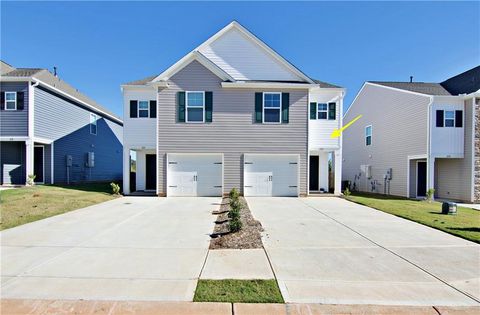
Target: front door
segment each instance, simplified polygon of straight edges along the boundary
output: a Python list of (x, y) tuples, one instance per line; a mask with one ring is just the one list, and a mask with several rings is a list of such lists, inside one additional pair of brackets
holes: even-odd
[(146, 154), (146, 180), (145, 189), (148, 190), (156, 190), (156, 176), (157, 172), (156, 165), (156, 155), (154, 154)]
[(44, 147), (42, 146), (35, 146), (34, 149), (34, 173), (35, 177), (34, 182), (39, 183), (44, 183)]
[(417, 162), (417, 195), (418, 197), (422, 197), (426, 196), (427, 176), (427, 163), (424, 161), (420, 161), (422, 162)]
[(310, 166), (309, 170), (310, 174), (309, 183), (309, 187), (310, 191), (318, 191), (319, 189), (319, 156), (310, 156)]

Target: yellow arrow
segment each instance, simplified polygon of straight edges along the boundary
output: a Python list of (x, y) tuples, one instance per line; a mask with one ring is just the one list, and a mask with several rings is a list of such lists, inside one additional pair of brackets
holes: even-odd
[(330, 137), (332, 138), (336, 138), (341, 136), (342, 132), (350, 126), (356, 121), (362, 117), (361, 113), (360, 115), (359, 115), (355, 118), (341, 128), (340, 129), (336, 129), (332, 132)]

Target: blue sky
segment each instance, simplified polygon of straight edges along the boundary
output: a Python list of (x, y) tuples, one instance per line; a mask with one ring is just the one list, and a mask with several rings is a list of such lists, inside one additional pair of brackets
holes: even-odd
[(161, 72), (232, 20), (237, 20), (282, 55), (311, 77), (347, 87), (346, 108), (350, 103), (365, 80), (390, 80), (407, 81), (412, 74), (416, 81), (438, 82), (480, 64), (480, 27), (478, 18), (480, 2), (243, 2), (74, 2), (52, 2), (34, 3), (1, 1), (1, 59), (17, 67), (39, 67), (51, 69), (57, 65), (60, 77), (117, 114), (122, 116), (121, 84)]

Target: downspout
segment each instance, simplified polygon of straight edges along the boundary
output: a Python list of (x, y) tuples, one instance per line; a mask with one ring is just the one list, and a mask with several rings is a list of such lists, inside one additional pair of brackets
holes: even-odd
[[(431, 185), (430, 174), (431, 150), (431, 142), (432, 126), (431, 121), (432, 123), (432, 110), (434, 98), (434, 96), (429, 96), (430, 100), (428, 105), (427, 108), (428, 113), (427, 114), (427, 127), (428, 125), (427, 134), (427, 192)], [(432, 199), (434, 199), (434, 196), (432, 196)], [(433, 184), (432, 187), (430, 188), (433, 188)]]

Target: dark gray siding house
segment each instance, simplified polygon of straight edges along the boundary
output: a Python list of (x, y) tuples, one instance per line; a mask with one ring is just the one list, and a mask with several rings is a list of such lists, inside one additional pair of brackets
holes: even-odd
[(29, 175), (35, 175), (35, 182), (45, 184), (60, 184), (102, 181), (117, 181), (122, 179), (122, 151), (123, 121), (45, 69), (15, 68), (1, 61), (0, 144), (0, 185), (24, 185)]

